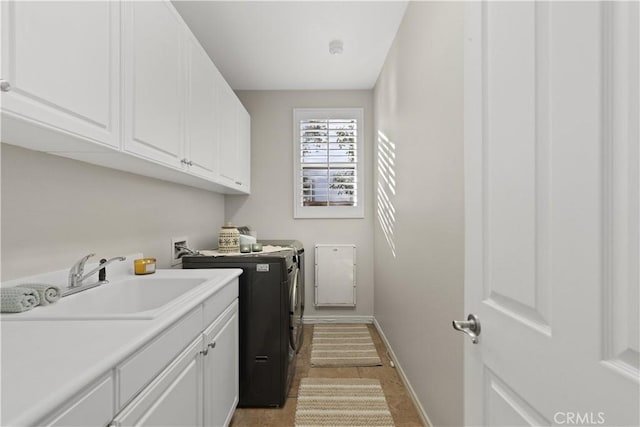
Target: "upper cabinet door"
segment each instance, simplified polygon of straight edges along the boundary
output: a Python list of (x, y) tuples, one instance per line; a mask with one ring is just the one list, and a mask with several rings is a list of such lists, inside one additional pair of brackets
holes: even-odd
[(184, 136), (183, 126), (185, 105), (184, 62), (185, 26), (170, 2), (123, 2), (124, 38), (124, 127), (125, 131), (124, 150), (158, 162), (176, 167), (182, 167)]
[(243, 191), (250, 192), (250, 179), (251, 157), (250, 151), (251, 149), (251, 136), (250, 115), (239, 101), (237, 104), (238, 112), (238, 172), (237, 179)]
[(236, 107), (237, 100), (234, 93), (222, 78), (219, 83), (221, 116), (220, 133), (220, 177), (234, 186), (236, 185), (238, 169), (238, 146), (237, 142), (238, 134), (238, 111)]
[(209, 179), (216, 178), (218, 173), (219, 137), (220, 115), (217, 102), (218, 90), (216, 86), (216, 78), (222, 78), (204, 50), (195, 39), (188, 38), (189, 56), (188, 79), (187, 138), (186, 150), (188, 151), (187, 158), (190, 172)]
[(25, 143), (20, 138), (30, 138), (23, 129), (25, 123), (35, 123), (50, 129), (59, 130), (100, 143), (94, 146), (84, 146), (85, 151), (99, 150), (102, 144), (119, 148), (119, 138), (120, 2), (15, 2), (2, 2), (2, 78), (11, 86), (10, 91), (2, 93), (3, 120), (9, 120), (20, 125), (7, 127), (3, 134), (3, 142), (51, 151), (70, 150), (70, 143), (46, 141)]
[(221, 109), (222, 121), (220, 129), (221, 134), (220, 145), (220, 178), (228, 187), (249, 194), (250, 168), (250, 117), (244, 107), (228, 85), (222, 80), (221, 99)]

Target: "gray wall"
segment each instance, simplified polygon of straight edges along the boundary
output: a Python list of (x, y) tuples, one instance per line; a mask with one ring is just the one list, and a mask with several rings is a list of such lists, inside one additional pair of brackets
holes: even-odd
[(187, 236), (191, 245), (200, 248), (217, 246), (218, 229), (224, 220), (224, 196), (215, 193), (83, 163), (73, 160), (2, 144), (2, 166), (1, 259), (3, 280), (67, 268), (80, 257), (94, 251), (97, 257), (108, 257), (138, 252), (157, 258), (159, 268), (170, 267), (170, 246), (172, 237)]
[[(378, 220), (375, 227), (375, 315), (433, 425), (463, 425), (463, 337), (451, 329), (451, 320), (463, 318), (463, 214), (463, 2), (410, 2), (405, 16), (375, 88), (374, 101), (377, 131), (381, 131), (395, 146), (390, 155), (395, 173), (395, 194), (387, 188), (388, 202), (395, 210), (395, 216), (385, 220), (390, 230), (386, 236)], [(376, 179), (386, 185), (383, 175), (377, 174)]]
[[(365, 165), (372, 166), (373, 144), (372, 91), (240, 91), (236, 93), (251, 115), (251, 132), (252, 144), (251, 163), (252, 175), (250, 196), (226, 196), (225, 203), (226, 217), (236, 225), (250, 224), (257, 232), (259, 239), (294, 238), (303, 242), (306, 253), (306, 304), (305, 317), (324, 316), (335, 318), (339, 316), (373, 316), (373, 248), (372, 167), (365, 167), (365, 219), (293, 219), (293, 153), (292, 116), (294, 107), (364, 107), (365, 147)], [(314, 245), (325, 243), (354, 243), (357, 247), (357, 308), (331, 309), (314, 309), (313, 302), (314, 263)]]

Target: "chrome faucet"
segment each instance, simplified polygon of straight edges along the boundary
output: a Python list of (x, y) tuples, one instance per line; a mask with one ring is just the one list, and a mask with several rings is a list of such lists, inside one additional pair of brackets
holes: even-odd
[(127, 257), (115, 257), (107, 260), (101, 263), (95, 268), (85, 274), (84, 271), (85, 265), (88, 259), (96, 254), (91, 253), (78, 260), (71, 268), (69, 272), (68, 288), (62, 293), (62, 297), (68, 295), (106, 283), (98, 281), (89, 285), (84, 285), (83, 283), (86, 279), (105, 267), (109, 264), (115, 261), (125, 261)]

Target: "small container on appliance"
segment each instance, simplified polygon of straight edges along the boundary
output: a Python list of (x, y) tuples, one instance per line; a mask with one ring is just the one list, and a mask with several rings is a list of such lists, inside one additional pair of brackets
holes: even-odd
[(228, 224), (224, 226), (220, 230), (218, 244), (218, 251), (221, 253), (232, 253), (240, 251), (239, 232), (237, 228), (230, 223), (226, 223)]

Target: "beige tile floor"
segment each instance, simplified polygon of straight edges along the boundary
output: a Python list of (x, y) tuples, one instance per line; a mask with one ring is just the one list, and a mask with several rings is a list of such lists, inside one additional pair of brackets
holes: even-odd
[(395, 368), (391, 367), (384, 345), (373, 325), (368, 326), (379, 355), (383, 362), (383, 366), (373, 367), (345, 367), (341, 368), (311, 367), (310, 362), (311, 342), (313, 325), (304, 325), (304, 342), (297, 359), (296, 372), (288, 397), (283, 408), (238, 408), (235, 412), (231, 422), (231, 427), (293, 427), (295, 423), (295, 414), (297, 399), (297, 393), (301, 378), (310, 377), (341, 378), (372, 378), (380, 380), (385, 396), (393, 417), (396, 427), (416, 427), (423, 426), (415, 407)]

